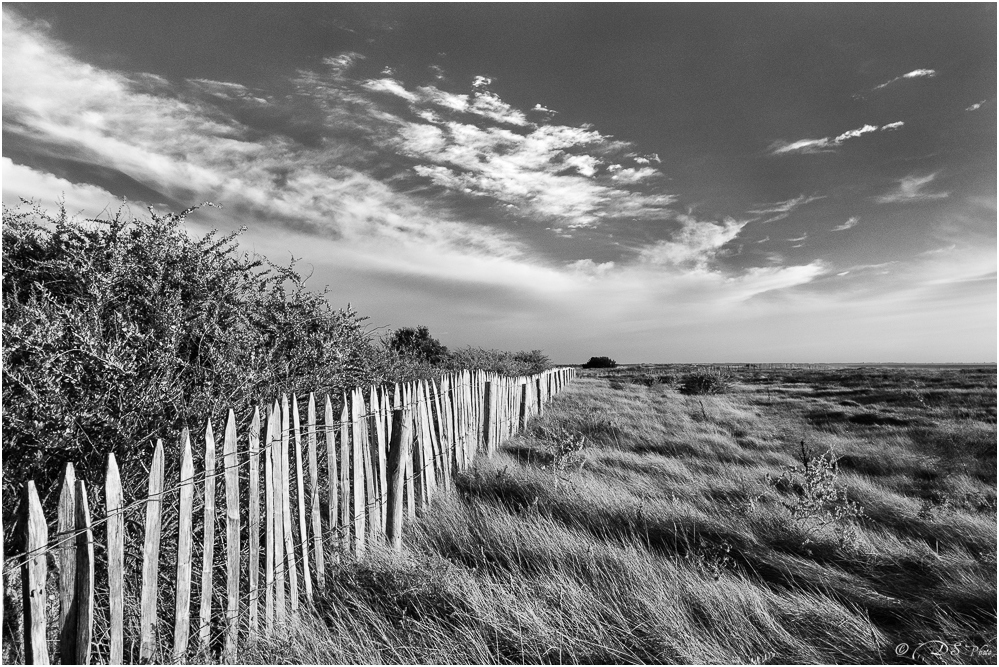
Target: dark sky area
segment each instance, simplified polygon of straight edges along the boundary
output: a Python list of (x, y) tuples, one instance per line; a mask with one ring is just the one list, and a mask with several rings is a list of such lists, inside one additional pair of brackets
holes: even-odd
[(426, 324), (447, 344), (543, 349), (561, 363), (606, 354), (622, 361), (996, 361), (996, 6), (990, 3), (785, 5), (709, 4), (5, 4), (3, 16), (3, 198), (10, 205), (25, 196), (50, 207), (61, 194), (82, 215), (95, 216), (126, 198), (137, 213), (147, 204), (176, 209), (204, 200), (221, 201), (225, 208), (192, 215), (192, 230), (248, 226), (243, 245), (282, 262), (293, 256), (312, 266), (314, 287), (330, 284), (336, 305), (350, 303), (380, 327)]

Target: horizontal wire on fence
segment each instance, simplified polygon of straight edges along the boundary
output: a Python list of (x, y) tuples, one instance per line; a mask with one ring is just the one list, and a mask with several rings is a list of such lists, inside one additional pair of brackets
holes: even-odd
[[(253, 609), (276, 590), (281, 600), (289, 590), (292, 600), (297, 600), (296, 573), (300, 572), (305, 582), (305, 595), (294, 609), (282, 604), (280, 615), (288, 614), (292, 620), (300, 608), (312, 608), (309, 565), (309, 542), (315, 542), (312, 551), (317, 559), (321, 553), (331, 553), (331, 569), (345, 556), (360, 558), (363, 545), (389, 544), (392, 538), (376, 518), (378, 510), (384, 513), (395, 487), (386, 485), (384, 465), (385, 435), (382, 428), (362, 429), (363, 439), (354, 427), (348, 434), (344, 426), (362, 424), (371, 419), (380, 421), (391, 418), (396, 409), (408, 414), (411, 446), (419, 445), (422, 452), (418, 458), (413, 448), (402, 473), (402, 482), (409, 490), (409, 505), (412, 512), (412, 492), (418, 485), (421, 489), (418, 505), (424, 511), (435, 495), (434, 489), (439, 483), (443, 492), (451, 475), (461, 475), (475, 456), (484, 452), (490, 456), (502, 442), (526, 427), (527, 420), (543, 416), (545, 403), (556, 395), (576, 374), (566, 368), (531, 376), (508, 377), (466, 373), (450, 378), (396, 384), (394, 397), (389, 386), (369, 385), (370, 410), (362, 387), (349, 391), (349, 405), (363, 408), (361, 413), (319, 424), (313, 417), (303, 426), (300, 422), (296, 394), (292, 392), (294, 411), (288, 409), (288, 394), (282, 394), (281, 408), (271, 410), (278, 401), (266, 401), (254, 408), (257, 431), (249, 430), (256, 447), (230, 450), (229, 418), (220, 419), (218, 423), (226, 423), (226, 436), (213, 439), (225, 443), (221, 458), (222, 463), (156, 493), (136, 499), (89, 523), (87, 527), (57, 533), (45, 547), (24, 552), (3, 563), (3, 572), (24, 566), (41, 555), (53, 553), (82, 535), (94, 535), (96, 528), (136, 510), (163, 502), (188, 487), (208, 486), (208, 481), (230, 476), (233, 471), (264, 458), (265, 469), (270, 462), (287, 469), (282, 474), (285, 487), (297, 477), (297, 498), (300, 511), (296, 512), (290, 487), (286, 493), (279, 488), (274, 491), (284, 497), (285, 509), (277, 512), (269, 505), (265, 508), (266, 524), (257, 523), (255, 532), (250, 524), (240, 528), (237, 517), (237, 545), (240, 534), (253, 536), (265, 530), (269, 541), (282, 533), (287, 533), (281, 541), (300, 547), (281, 548), (279, 544), (268, 545), (268, 557), (281, 553), (281, 557), (268, 574), (272, 581), (256, 587), (252, 595), (238, 596), (235, 609), (227, 609), (222, 620), (215, 623), (204, 617), (205, 589), (201, 592), (202, 615), (196, 625), (190, 618), (187, 631), (196, 636), (206, 635), (198, 642), (203, 650), (213, 624), (226, 638), (226, 651), (235, 650), (238, 633), (249, 628), (246, 610)], [(365, 466), (361, 475), (350, 475), (346, 485), (338, 483), (337, 476), (327, 474), (325, 487), (331, 503), (325, 530), (314, 505), (312, 530), (306, 530), (303, 505), (305, 470), (301, 460), (300, 444), (305, 435), (310, 459), (324, 447), (331, 462), (339, 439), (341, 469), (346, 472), (351, 460), (356, 471), (358, 446), (365, 452)], [(289, 449), (282, 463), (275, 460), (275, 448), (284, 449), (294, 434), (297, 465), (288, 461)], [(322, 475), (309, 469), (310, 496), (316, 499), (323, 486)], [(220, 534), (212, 543), (223, 541), (229, 547), (229, 558), (249, 559), (249, 552), (239, 548), (233, 553), (232, 542)], [(183, 654), (170, 655), (169, 650), (157, 658), (169, 664), (180, 664), (192, 647), (188, 645)], [(331, 512), (337, 497), (342, 498), (345, 512), (350, 504), (347, 521), (338, 521), (344, 514)], [(377, 447), (381, 458), (373, 471), (365, 447)], [(287, 522), (294, 513), (299, 517), (300, 527), (296, 536), (294, 520), (284, 531), (271, 522)], [(251, 571), (260, 569), (264, 553), (257, 550), (256, 563), (248, 562)], [(284, 626), (286, 621), (275, 619), (266, 625), (265, 632)], [(222, 518), (217, 511), (209, 519), (206, 495), (206, 527)], [(370, 518), (367, 528), (358, 532), (357, 519)], [(339, 402), (342, 414), (347, 410), (348, 392), (343, 392), (343, 403)], [(245, 505), (237, 501), (237, 511), (252, 510), (253, 504)], [(232, 508), (228, 494), (232, 488), (226, 479), (227, 510)], [(204, 434), (207, 448), (207, 435), (213, 422), (209, 419)], [(210, 601), (219, 592), (214, 588), (207, 592)], [(353, 443), (352, 454), (347, 458), (346, 444)], [(365, 478), (369, 492), (357, 486)], [(295, 423), (281, 428), (292, 415)], [(315, 393), (309, 392), (310, 413)], [(522, 428), (510, 430), (507, 426), (518, 423)], [(486, 401), (491, 383), (494, 387), (490, 399)], [(409, 397), (404, 401), (394, 402), (395, 397)], [(333, 404), (327, 392), (326, 405)], [(266, 421), (259, 419), (261, 407)], [(227, 414), (233, 419), (235, 413), (230, 409)], [(162, 485), (161, 469), (157, 484)], [(160, 439), (156, 450), (163, 448)], [(316, 584), (321, 584), (317, 571)], [(319, 439), (317, 432), (326, 433)], [(91, 489), (101, 489), (100, 483)], [(150, 472), (150, 485), (154, 478)]]
[[(90, 531), (114, 518), (128, 513), (146, 505), (151, 502), (158, 502), (188, 486), (193, 486), (211, 479), (224, 476), (226, 471), (249, 464), (250, 456), (267, 452), (276, 444), (281, 445), (281, 436), (295, 433), (294, 427), (290, 425), (288, 429), (280, 429), (270, 438), (270, 442), (255, 450), (244, 450), (249, 456), (235, 464), (209, 474), (207, 472), (153, 495), (138, 499), (90, 523)], [(60, 536), (47, 544), (45, 548), (17, 554), (15, 558), (4, 560), (3, 571), (12, 570), (23, 565), (29, 560), (39, 555), (54, 551), (67, 542), (88, 532), (88, 529), (80, 529), (73, 532), (56, 533)], [(362, 413), (346, 420), (338, 420), (331, 423), (312, 424), (317, 431), (351, 424), (366, 418), (384, 416), (384, 411)], [(435, 406), (437, 400), (433, 399), (424, 400), (418, 399), (411, 402), (391, 407), (388, 412), (422, 405)], [(459, 382), (445, 390), (437, 390), (438, 397), (455, 393), (466, 388), (470, 389), (475, 385), (471, 383)], [(519, 416), (514, 415), (492, 423), (499, 424), (519, 421)], [(443, 453), (431, 454), (431, 460), (435, 461), (444, 457)], [(464, 440), (470, 436), (466, 433), (458, 433), (454, 436)], [(424, 465), (417, 470), (422, 473), (430, 465)], [(522, 386), (527, 383), (518, 382), (510, 386)], [(414, 439), (419, 439), (419, 434), (414, 433)], [(302, 429), (298, 428), (298, 434), (300, 438)], [(99, 488), (98, 484), (91, 488)]]
[[(337, 551), (341, 556), (350, 554), (350, 550), (341, 546), (351, 538), (351, 527), (350, 523), (338, 525), (319, 532), (324, 546), (328, 545)], [(292, 552), (285, 551), (280, 565), (272, 571), (274, 575), (283, 574), (288, 574), (293, 567), (297, 568), (305, 562), (305, 556), (294, 549)], [(258, 587), (255, 595), (241, 598), (248, 605), (265, 599), (269, 589), (274, 590), (278, 585), (276, 581), (272, 581), (270, 585), (264, 584)], [(366, 513), (377, 507), (387, 503), (387, 494), (383, 492), (363, 506)], [(416, 478), (417, 474), (433, 466), (425, 465), (415, 469), (413, 475), (404, 477), (407, 483), (413, 483)], [(196, 625), (192, 618), (191, 636), (197, 636), (203, 625), (199, 620)], [(173, 656), (165, 664), (180, 664), (185, 656)], [(446, 457), (446, 452), (431, 456), (432, 462)], [(240, 620), (241, 614), (237, 614), (237, 622), (241, 627), (245, 624)], [(310, 605), (309, 600), (302, 600), (299, 605)], [(273, 626), (277, 627), (281, 624), (275, 621)], [(365, 534), (365, 539), (372, 536)], [(336, 543), (341, 543), (339, 549)], [(290, 587), (290, 581), (286, 586)]]

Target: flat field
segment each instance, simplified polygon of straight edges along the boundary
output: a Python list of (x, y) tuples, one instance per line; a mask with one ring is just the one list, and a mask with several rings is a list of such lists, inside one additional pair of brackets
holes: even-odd
[(946, 369), (856, 368), (800, 370), (741, 369), (729, 375), (725, 393), (689, 396), (677, 390), (692, 369), (666, 366), (583, 373), (550, 406), (548, 412), (491, 459), (482, 461), (409, 528), (403, 554), (374, 550), (364, 562), (342, 564), (318, 609), (286, 634), (251, 646), (241, 660), (288, 663), (961, 663), (996, 664), (996, 368)]

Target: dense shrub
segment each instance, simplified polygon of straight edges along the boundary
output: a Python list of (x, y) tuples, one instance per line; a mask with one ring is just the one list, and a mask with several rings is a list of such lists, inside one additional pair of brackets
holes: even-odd
[(605, 356), (599, 357), (591, 357), (583, 366), (583, 368), (615, 368), (617, 365), (617, 361)]
[(310, 391), (339, 393), (345, 387), (385, 380), (398, 375), (397, 361), (372, 341), (362, 318), (352, 311), (332, 309), (322, 292), (310, 292), (293, 266), (283, 268), (236, 251), (236, 234), (192, 237), (184, 229), (185, 212), (128, 221), (120, 213), (107, 221), (69, 219), (64, 212), (52, 217), (39, 209), (3, 208), (3, 525), (12, 526), (17, 486), (27, 479), (36, 479), (43, 496), (54, 502), (59, 471), (66, 460), (77, 464), (78, 474), (103, 470), (105, 454), (115, 452), (126, 478), (133, 468), (138, 475), (158, 437), (174, 447), (184, 425), (199, 433), (210, 416), (219, 431), (224, 412), (233, 407), (243, 430), (256, 402), (271, 400), (280, 392)]

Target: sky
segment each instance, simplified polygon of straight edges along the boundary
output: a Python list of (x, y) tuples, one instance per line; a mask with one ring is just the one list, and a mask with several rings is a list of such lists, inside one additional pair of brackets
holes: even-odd
[(87, 218), (111, 215), (124, 204), (131, 215), (180, 210), (206, 200), (222, 204), (190, 215), (191, 233), (245, 226), (241, 246), (283, 264), (295, 259), (316, 291), (328, 285), (333, 306), (356, 308), (380, 336), (398, 327), (424, 325), (447, 346), (543, 350), (557, 363), (580, 363), (595, 355), (625, 362), (996, 362), (997, 37), (995, 4), (734, 5), (704, 4), (3, 4), (3, 203), (14, 207), (23, 199)]

